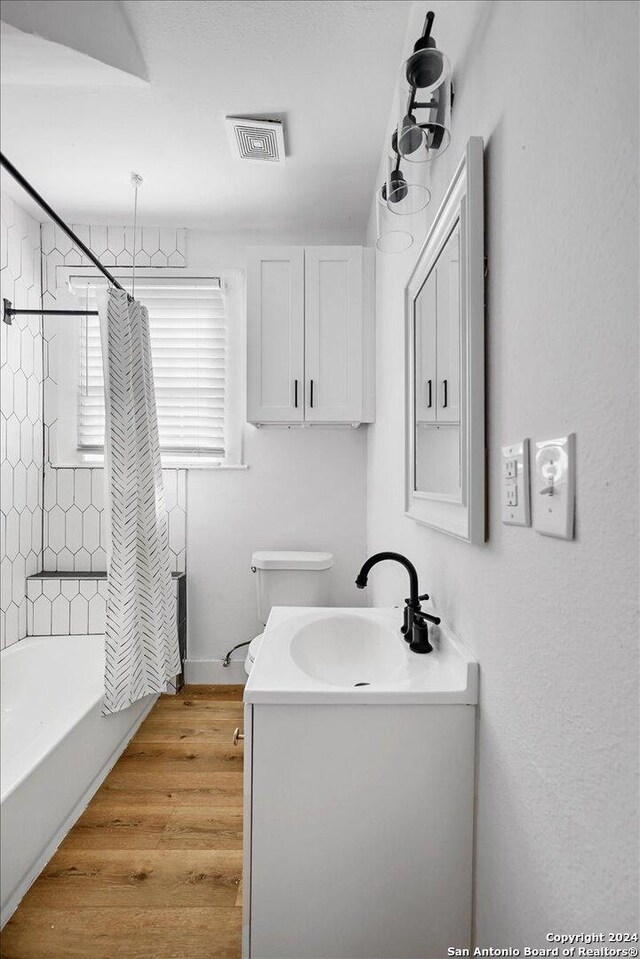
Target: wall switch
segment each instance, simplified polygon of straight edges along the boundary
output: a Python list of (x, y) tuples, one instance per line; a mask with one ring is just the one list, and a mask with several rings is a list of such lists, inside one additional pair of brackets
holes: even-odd
[(575, 433), (558, 439), (536, 442), (533, 486), (534, 506), (533, 513), (534, 527), (540, 534), (572, 540), (574, 533), (575, 491)]
[(502, 447), (502, 479), (501, 484), (502, 506), (501, 510), (503, 523), (511, 525), (531, 526), (530, 505), (529, 458), (529, 440), (526, 439), (519, 443)]

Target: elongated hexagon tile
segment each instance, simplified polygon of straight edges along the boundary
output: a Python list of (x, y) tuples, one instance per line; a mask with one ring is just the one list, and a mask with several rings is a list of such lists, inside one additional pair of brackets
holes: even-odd
[(2, 600), (2, 608), (4, 609), (11, 599), (12, 587), (12, 563), (8, 556), (3, 556), (0, 562), (0, 596)]
[(91, 555), (83, 546), (74, 554), (74, 570), (79, 571), (91, 571)]
[(74, 569), (73, 564), (74, 558), (72, 553), (65, 547), (57, 553), (56, 568), (60, 571), (70, 571)]
[(5, 624), (4, 637), (5, 647), (12, 645), (20, 639), (19, 622), (19, 607), (14, 603), (10, 601), (5, 613)]
[(82, 511), (86, 509), (91, 504), (91, 470), (83, 468), (75, 469), (75, 477), (74, 500), (76, 506)]
[(74, 469), (57, 469), (57, 503), (61, 509), (65, 511), (69, 509), (73, 503), (74, 491)]
[(19, 522), (19, 527), (20, 531), (19, 540), (20, 545), (19, 547), (21, 555), (26, 558), (31, 551), (32, 537), (32, 513), (26, 508), (20, 513)]
[(87, 601), (82, 595), (78, 594), (72, 600), (70, 604), (70, 630), (71, 634), (84, 634), (88, 632), (88, 605)]
[(65, 512), (56, 504), (48, 513), (48, 539), (47, 544), (49, 548), (58, 553), (64, 548), (65, 542)]
[(6, 522), (6, 555), (11, 562), (16, 558), (19, 552), (19, 514), (15, 508), (11, 508), (7, 515)]
[(12, 577), (12, 594), (13, 602), (19, 606), (26, 595), (26, 560), (22, 555), (18, 554), (13, 560)]
[(30, 421), (25, 418), (20, 425), (20, 460), (28, 467), (33, 461), (33, 427)]
[(77, 579), (61, 578), (60, 583), (60, 591), (63, 596), (70, 600), (78, 594), (79, 590), (79, 582)]
[(88, 600), (95, 595), (97, 595), (97, 580), (93, 579), (83, 579), (79, 581), (79, 589), (82, 596)]
[(8, 462), (14, 467), (20, 461), (20, 421), (14, 413), (8, 416), (6, 428), (6, 457)]
[(97, 509), (93, 505), (89, 505), (84, 511), (82, 518), (83, 529), (82, 536), (84, 548), (91, 554), (99, 547), (100, 541), (100, 515)]
[(98, 593), (89, 600), (88, 607), (88, 632), (91, 634), (100, 633), (104, 633), (105, 629), (106, 611), (106, 605), (105, 598)]
[(23, 462), (21, 461), (14, 466), (14, 478), (13, 503), (16, 509), (20, 512), (25, 508), (26, 504), (27, 491), (26, 486), (26, 468)]
[[(42, 543), (43, 529), (43, 514), (40, 507), (32, 512), (32, 548), (39, 558), (42, 551), (43, 541)], [(43, 560), (38, 559), (38, 565), (44, 565)]]
[(37, 597), (42, 595), (42, 579), (28, 579), (26, 584), (27, 588), (27, 598), (34, 602)]
[(42, 594), (33, 601), (33, 635), (50, 635), (52, 631), (52, 602)]
[(52, 602), (60, 593), (61, 589), (61, 580), (57, 578), (47, 578), (42, 581), (42, 594)]
[(82, 546), (82, 514), (76, 505), (72, 505), (66, 512), (65, 531), (65, 545), (70, 552), (75, 554)]
[(59, 594), (52, 604), (52, 631), (54, 635), (69, 635), (70, 619), (69, 601), (63, 596)]

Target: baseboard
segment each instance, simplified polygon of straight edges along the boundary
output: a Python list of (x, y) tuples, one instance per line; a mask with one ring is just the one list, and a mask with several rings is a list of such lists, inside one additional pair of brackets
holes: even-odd
[(244, 660), (232, 660), (228, 667), (223, 666), (222, 660), (185, 660), (185, 683), (197, 685), (225, 685), (245, 684), (247, 677), (244, 668)]

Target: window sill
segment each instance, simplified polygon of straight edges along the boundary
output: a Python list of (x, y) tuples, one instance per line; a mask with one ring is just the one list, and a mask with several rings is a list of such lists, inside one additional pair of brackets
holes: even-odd
[[(190, 461), (189, 460), (181, 461), (172, 460), (170, 461), (164, 461), (162, 465), (163, 469), (188, 470), (249, 470), (248, 464), (231, 464), (207, 462), (194, 460)], [(47, 464), (50, 469), (102, 469), (104, 465), (103, 459), (98, 459), (91, 461), (52, 462)]]

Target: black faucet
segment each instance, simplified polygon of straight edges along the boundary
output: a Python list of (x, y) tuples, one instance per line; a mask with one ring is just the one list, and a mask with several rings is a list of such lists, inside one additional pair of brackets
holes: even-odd
[(363, 565), (355, 581), (357, 588), (362, 589), (367, 586), (368, 575), (373, 566), (382, 561), (393, 560), (403, 565), (409, 574), (410, 586), (410, 596), (405, 600), (404, 619), (401, 631), (411, 650), (416, 653), (425, 654), (431, 652), (433, 648), (428, 637), (428, 626), (430, 622), (437, 625), (441, 622), (440, 618), (426, 613), (421, 610), (421, 601), (430, 599), (428, 594), (418, 595), (418, 577), (414, 566), (407, 558), (398, 553), (385, 551), (372, 555)]

